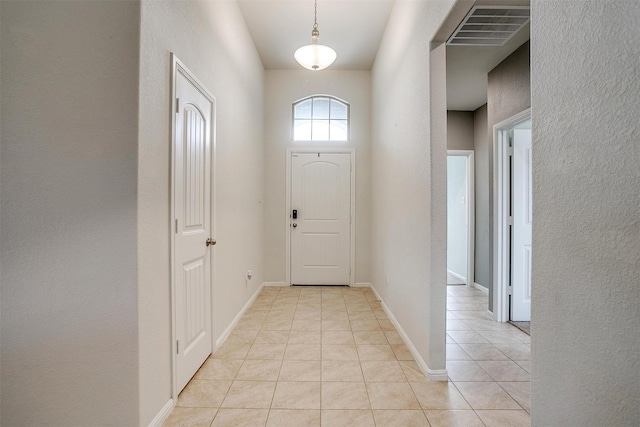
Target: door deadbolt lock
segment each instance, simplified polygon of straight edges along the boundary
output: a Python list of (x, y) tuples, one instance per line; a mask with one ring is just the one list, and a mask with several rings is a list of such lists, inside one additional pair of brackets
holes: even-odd
[(206, 246), (209, 247), (207, 246), (212, 246), (216, 244), (217, 243), (215, 239), (209, 238), (208, 238), (206, 242)]

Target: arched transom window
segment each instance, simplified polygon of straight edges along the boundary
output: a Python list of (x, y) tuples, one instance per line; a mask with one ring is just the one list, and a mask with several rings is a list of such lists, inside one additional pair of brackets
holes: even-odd
[(349, 140), (349, 104), (337, 98), (329, 96), (313, 96), (301, 100), (293, 104), (293, 140), (298, 141), (345, 141)]

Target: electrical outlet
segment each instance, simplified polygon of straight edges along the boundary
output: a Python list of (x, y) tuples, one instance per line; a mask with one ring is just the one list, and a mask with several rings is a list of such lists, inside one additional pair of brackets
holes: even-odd
[(251, 280), (252, 278), (252, 270), (248, 270), (246, 274), (246, 278), (247, 280)]

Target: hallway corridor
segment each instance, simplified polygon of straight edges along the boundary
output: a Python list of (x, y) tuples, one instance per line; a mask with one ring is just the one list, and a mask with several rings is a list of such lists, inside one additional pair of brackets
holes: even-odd
[(449, 383), (427, 381), (398, 333), (370, 289), (333, 287), (265, 287), (220, 349), (210, 357), (180, 395), (177, 406), (164, 425), (168, 426), (399, 426), (529, 426), (529, 354), (528, 337), (510, 325), (496, 323), (486, 318), (487, 296), (481, 292), (462, 286), (448, 287), (447, 366), (450, 378)]

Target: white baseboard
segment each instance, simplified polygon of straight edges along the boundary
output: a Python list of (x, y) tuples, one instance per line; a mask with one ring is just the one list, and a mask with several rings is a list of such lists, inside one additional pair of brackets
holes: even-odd
[(267, 286), (274, 287), (283, 287), (287, 286), (285, 282), (264, 282), (263, 285), (265, 287), (269, 287)]
[(464, 282), (465, 283), (467, 283), (467, 279), (464, 277), (450, 270), (447, 270), (447, 273)]
[(399, 334), (402, 338), (413, 356), (416, 362), (427, 378), (434, 381), (448, 381), (447, 369), (435, 370), (430, 369), (410, 339), (386, 304), (382, 299), (380, 295), (372, 284), (369, 284), (377, 299), (380, 300), (382, 307)]
[(483, 286), (479, 284), (474, 282), (473, 285), (473, 287), (478, 289), (483, 292), (483, 293), (488, 294), (489, 292), (488, 288)]
[(494, 313), (489, 310), (487, 310), (487, 314), (490, 318), (490, 319), (495, 321), (496, 319)]
[(356, 287), (373, 288), (372, 284), (368, 282), (357, 282), (355, 283), (354, 283), (353, 287)]
[(176, 403), (174, 399), (170, 399), (163, 407), (150, 423), (148, 427), (161, 427), (164, 422), (167, 419), (174, 408)]
[(216, 348), (214, 351), (221, 346), (228, 337), (234, 328), (245, 313), (251, 306), (265, 285), (264, 282), (255, 292), (245, 305), (235, 317), (221, 335), (216, 341)]

